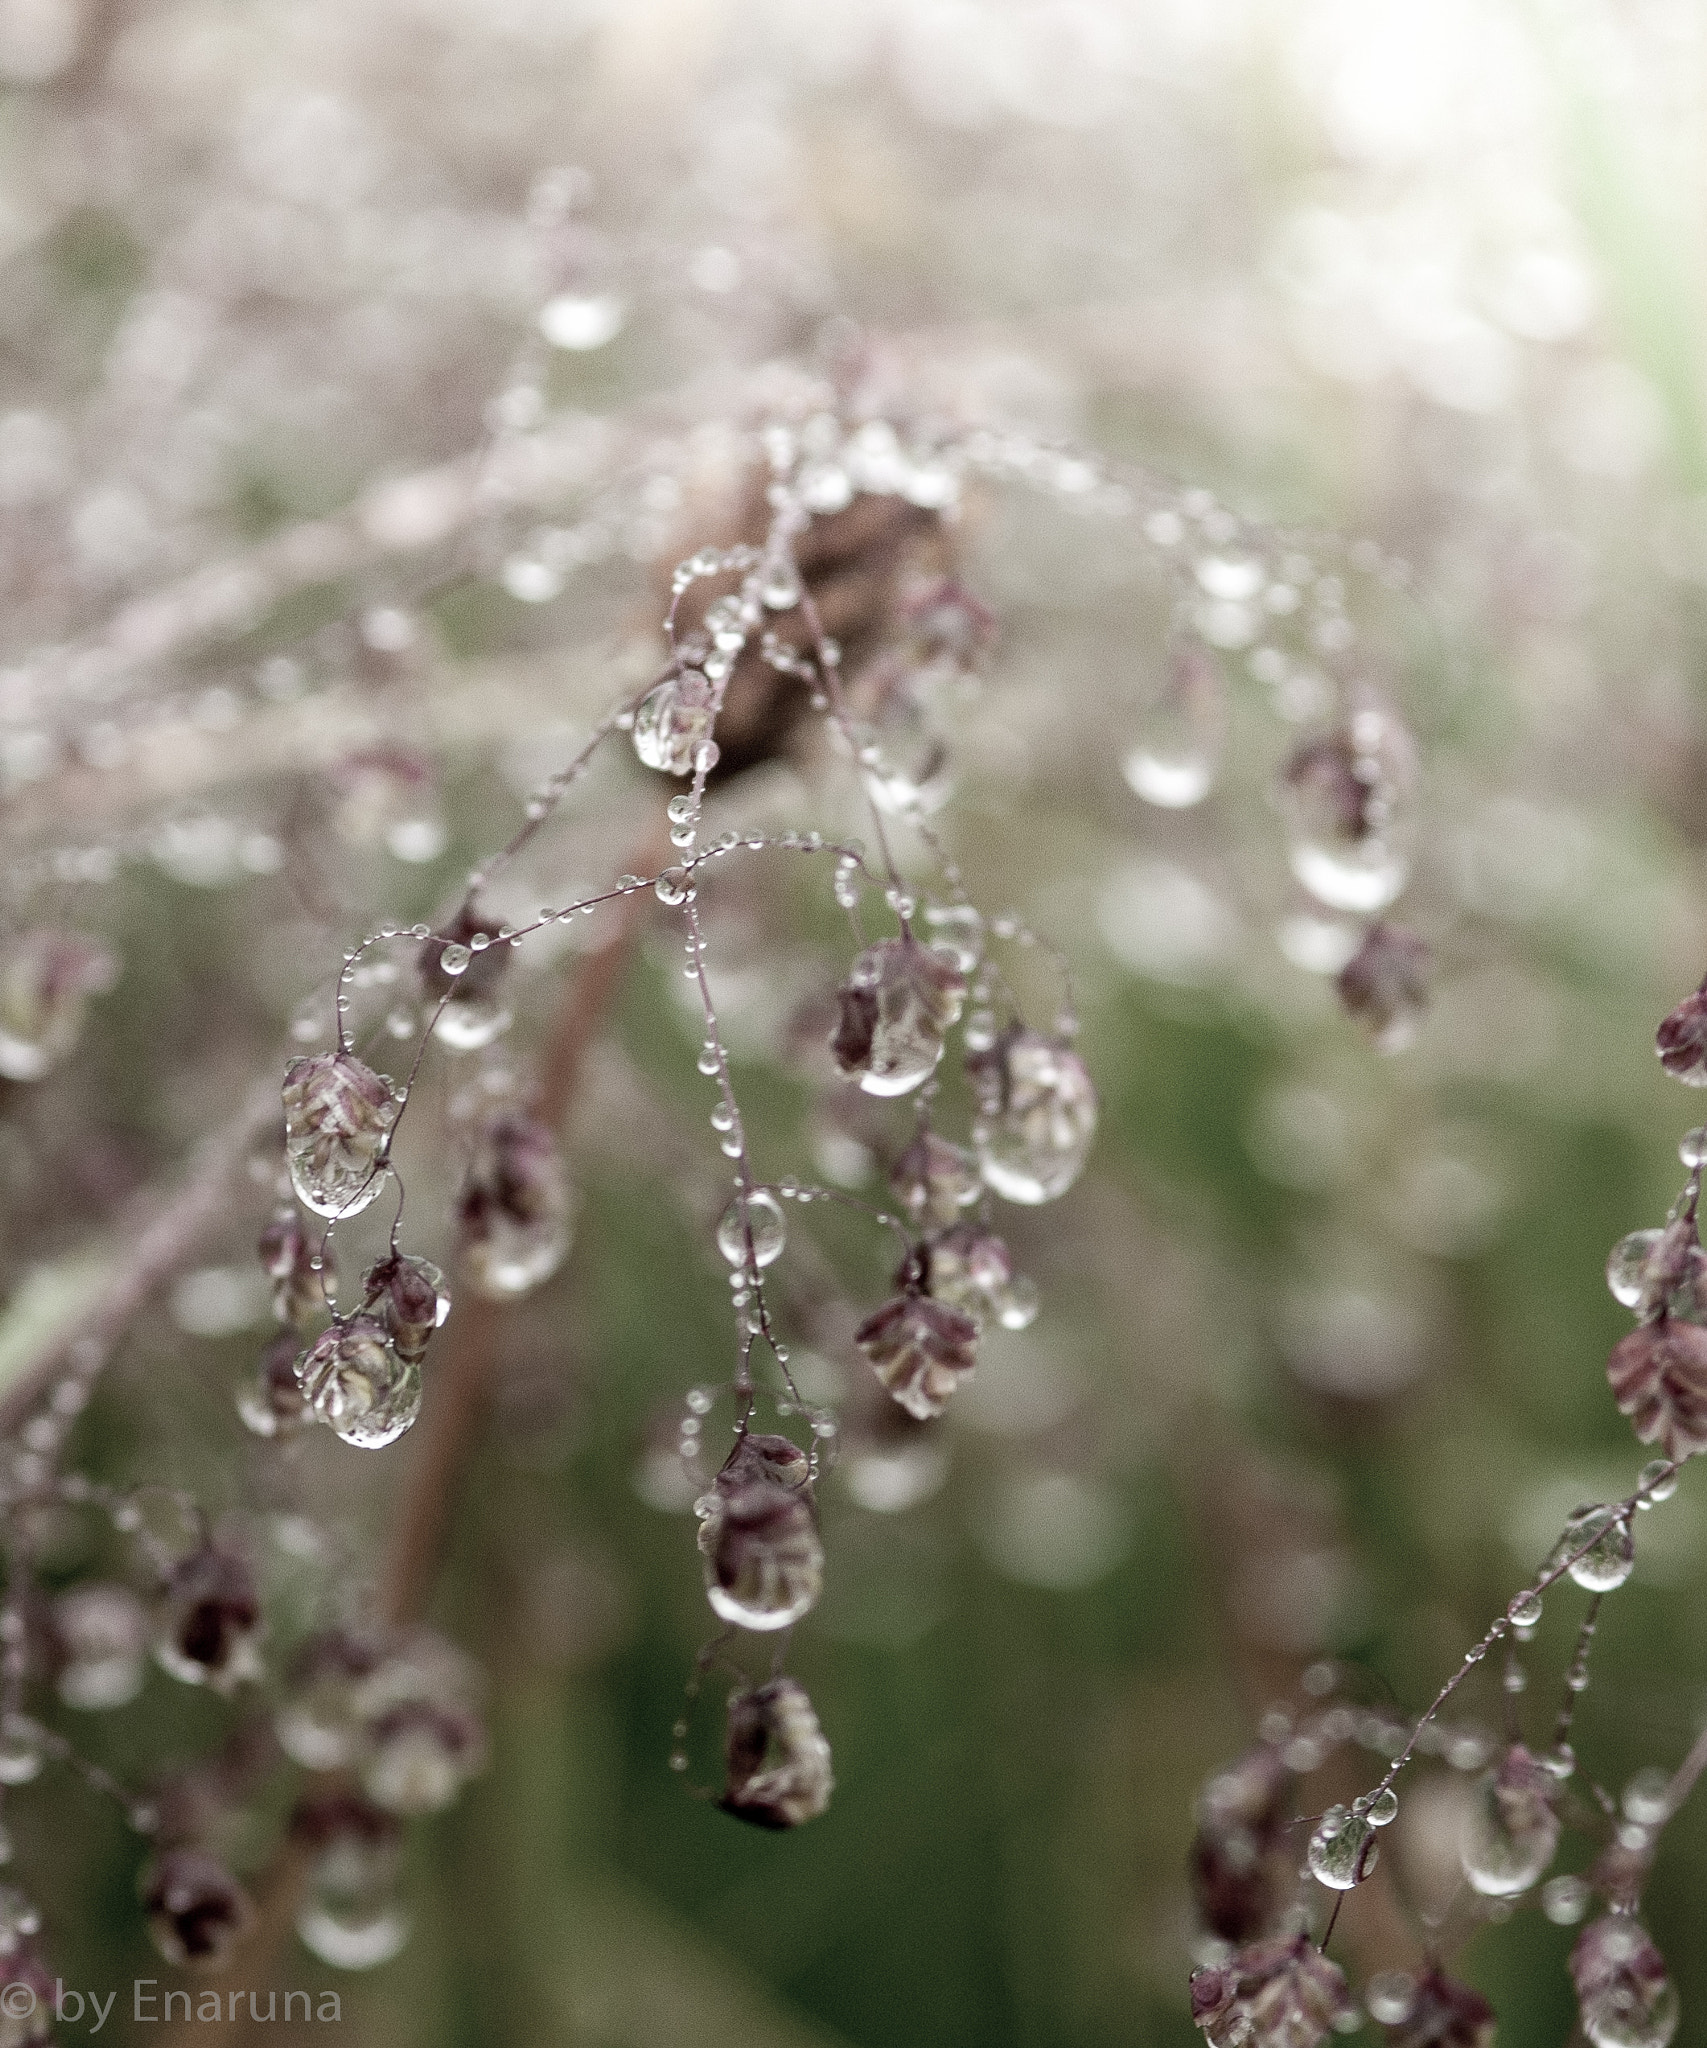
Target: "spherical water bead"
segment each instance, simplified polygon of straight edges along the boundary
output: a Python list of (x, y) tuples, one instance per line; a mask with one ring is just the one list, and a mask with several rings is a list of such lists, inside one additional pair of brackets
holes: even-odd
[(1382, 1971), (1371, 1977), (1365, 1989), (1365, 2000), (1370, 2016), (1382, 2025), (1398, 2025), (1408, 2019), (1416, 2002), (1416, 1981), (1409, 1973), (1401, 1971)]
[(1188, 808), (1203, 800), (1215, 783), (1226, 729), (1225, 693), (1219, 668), (1205, 647), (1188, 639), (1174, 648), (1165, 690), (1144, 714), (1137, 740), (1123, 762), (1126, 781), (1138, 796), (1159, 808)]
[(469, 947), (459, 943), (448, 943), (441, 948), (439, 954), (439, 965), (443, 973), (449, 976), (458, 977), (465, 973), (471, 964), (473, 956)]
[(1577, 1584), (1597, 1594), (1617, 1588), (1628, 1579), (1634, 1564), (1634, 1542), (1630, 1523), (1619, 1509), (1592, 1505), (1580, 1508), (1571, 1515), (1549, 1561), (1554, 1564), (1569, 1556), (1568, 1573)]
[(1688, 1086), (1707, 1086), (1707, 989), (1700, 989), (1688, 996), (1663, 1020), (1656, 1033), (1656, 1052), (1667, 1072)]
[(1306, 1861), (1309, 1872), (1321, 1883), (1334, 1890), (1349, 1890), (1365, 1880), (1374, 1867), (1380, 1850), (1372, 1827), (1365, 1818), (1337, 1805), (1327, 1810), (1309, 1840)]
[(659, 902), (669, 907), (680, 906), (692, 900), (696, 893), (688, 871), (680, 866), (661, 871), (654, 884), (654, 892)]
[(767, 1684), (732, 1695), (728, 1707), (725, 1790), (718, 1803), (724, 1811), (751, 1823), (772, 1830), (789, 1829), (819, 1816), (827, 1809), (834, 1787), (831, 1752), (809, 1698), (798, 1681), (780, 1676)]
[(637, 755), (644, 766), (679, 777), (694, 774), (701, 750), (709, 747), (714, 714), (714, 691), (706, 674), (688, 668), (666, 679), (647, 695), (636, 710), (631, 737)]
[(795, 608), (801, 601), (803, 585), (792, 558), (786, 551), (776, 550), (766, 555), (761, 573), (759, 589), (760, 601), (771, 611), (784, 612)]
[(1517, 1630), (1531, 1630), (1539, 1623), (1543, 1613), (1543, 1603), (1541, 1595), (1531, 1590), (1525, 1590), (1514, 1596), (1508, 1605), (1507, 1616)]
[(1550, 1880), (1542, 1887), (1540, 1898), (1545, 1917), (1553, 1924), (1563, 1926), (1578, 1924), (1582, 1920), (1592, 1899), (1592, 1888), (1583, 1877), (1573, 1874), (1563, 1874)]
[(1621, 1305), (1635, 1309), (1640, 1303), (1645, 1289), (1648, 1260), (1664, 1234), (1660, 1229), (1645, 1229), (1629, 1233), (1614, 1246), (1607, 1259), (1606, 1276), (1609, 1290)]
[(1643, 1507), (1669, 1500), (1677, 1490), (1679, 1475), (1668, 1459), (1654, 1459), (1644, 1465), (1638, 1476), (1638, 1489), (1644, 1493)]
[(763, 1189), (737, 1195), (725, 1210), (717, 1227), (717, 1244), (722, 1255), (733, 1267), (744, 1268), (750, 1263), (762, 1270), (777, 1261), (786, 1246), (787, 1225), (781, 1206), (773, 1195)]
[(99, 943), (79, 935), (42, 929), (16, 939), (0, 958), (0, 1077), (17, 1082), (38, 1081), (69, 1053), (80, 1035), (87, 999), (110, 988), (118, 976), (117, 961)]
[(1529, 1889), (1542, 1876), (1556, 1851), (1561, 1825), (1552, 1805), (1558, 1781), (1523, 1745), (1513, 1745), (1496, 1769), (1480, 1781), (1475, 1804), (1466, 1815), (1460, 1841), (1460, 1861), (1471, 1887), (1486, 1898), (1514, 1897)]
[(833, 888), (836, 902), (842, 909), (851, 910), (857, 907), (861, 894), (861, 879), (858, 863), (845, 860), (838, 863), (834, 873)]
[(1373, 1795), (1365, 1802), (1358, 1802), (1359, 1808), (1371, 1826), (1379, 1829), (1389, 1826), (1397, 1817), (1399, 1810), (1398, 1795), (1389, 1785)]
[(830, 1046), (842, 1073), (856, 1078), (864, 1092), (883, 1097), (902, 1095), (920, 1086), (935, 1069), (942, 1056), (945, 1035), (960, 1016), (966, 993), (965, 976), (943, 955), (908, 937), (880, 942), (856, 957), (847, 982), (838, 992), (839, 1022)]
[(450, 1805), (463, 1784), (481, 1767), (485, 1756), (485, 1733), (477, 1716), (463, 1702), (436, 1698), (408, 1698), (369, 1719), (359, 1773), (364, 1791), (383, 1810), (408, 1817), (440, 1811)]
[(295, 1929), (304, 1946), (322, 1961), (337, 1969), (358, 1970), (378, 1967), (394, 1959), (406, 1945), (413, 1928), (410, 1915), (393, 1897), (350, 1900), (315, 1886), (307, 1895), (296, 1916)]
[(287, 1162), (293, 1187), (305, 1207), (331, 1219), (354, 1215), (369, 1206), (383, 1191), (389, 1172), (383, 1163), (391, 1129), (401, 1107), (390, 1082), (345, 1051), (291, 1060), (283, 1084)]
[(1035, 1205), (1059, 1198), (1077, 1180), (1087, 1159), (1097, 1124), (1097, 1095), (1083, 1062), (1069, 1045), (1016, 1025), (965, 1062), (979, 1112), (972, 1135), (985, 1181), (996, 1194), (1016, 1203)]
[(418, 1364), (398, 1357), (382, 1324), (364, 1317), (328, 1329), (298, 1363), (298, 1380), (314, 1413), (347, 1443), (360, 1448), (381, 1448), (395, 1441), (412, 1426), (421, 1409), (422, 1389)]
[(1668, 1819), (1671, 1811), (1671, 1783), (1669, 1775), (1656, 1767), (1646, 1767), (1635, 1774), (1626, 1785), (1621, 1796), (1621, 1809), (1626, 1819), (1642, 1827), (1658, 1827)]
[(708, 1078), (718, 1075), (721, 1070), (722, 1059), (716, 1043), (708, 1040), (699, 1054), (696, 1064), (700, 1074)]
[(1707, 1126), (1691, 1128), (1679, 1142), (1679, 1156), (1682, 1163), (1691, 1170), (1707, 1165)]
[(1577, 1994), (1582, 2031), (1594, 2048), (1667, 2048), (1679, 2023), (1679, 2002), (1661, 1955), (1644, 1928), (1630, 1914), (1612, 1912), (1586, 1927), (1573, 1948), (1569, 1968)]
[(916, 1227), (947, 1226), (956, 1220), (960, 1211), (978, 1198), (982, 1184), (974, 1156), (925, 1127), (897, 1158), (889, 1174), (890, 1185)]

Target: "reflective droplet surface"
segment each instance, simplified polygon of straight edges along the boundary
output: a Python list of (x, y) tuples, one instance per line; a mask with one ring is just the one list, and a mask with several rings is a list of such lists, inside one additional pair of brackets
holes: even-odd
[(1639, 1475), (1639, 1489), (1645, 1493), (1647, 1503), (1657, 1503), (1667, 1501), (1676, 1493), (1679, 1475), (1669, 1460), (1661, 1458), (1650, 1461), (1643, 1466)]
[(1629, 1233), (1614, 1246), (1608, 1257), (1606, 1269), (1607, 1284), (1615, 1299), (1623, 1306), (1634, 1308), (1641, 1302), (1644, 1291), (1647, 1262), (1664, 1234), (1660, 1229), (1644, 1229)]
[(1521, 1629), (1531, 1629), (1539, 1623), (1543, 1613), (1543, 1597), (1531, 1590), (1526, 1590), (1513, 1597), (1508, 1606), (1507, 1615), (1514, 1627)]
[(711, 744), (714, 697), (711, 683), (703, 673), (688, 668), (668, 678), (650, 692), (636, 709), (631, 736), (637, 757), (649, 768), (680, 777), (693, 774), (701, 748)]
[(383, 1448), (410, 1429), (420, 1410), (422, 1389), (418, 1365), (398, 1357), (382, 1325), (361, 1318), (330, 1328), (298, 1362), (297, 1375), (305, 1396), (316, 1416), (349, 1444), (368, 1449)]
[(1635, 1552), (1631, 1525), (1618, 1509), (1593, 1505), (1580, 1508), (1571, 1515), (1549, 1561), (1555, 1563), (1569, 1556), (1568, 1574), (1578, 1585), (1596, 1593), (1612, 1590), (1623, 1584), (1634, 1567)]
[(1374, 1830), (1366, 1818), (1337, 1805), (1327, 1810), (1309, 1839), (1306, 1860), (1308, 1870), (1319, 1882), (1335, 1890), (1349, 1890), (1365, 1880), (1375, 1865), (1379, 1849)]
[(959, 1018), (966, 994), (965, 977), (945, 954), (905, 937), (875, 944), (857, 957), (838, 996), (840, 1015), (830, 1047), (842, 1073), (857, 1079), (863, 1092), (886, 1097), (907, 1093), (920, 1086), (935, 1070), (942, 1056), (945, 1034)]
[(763, 1189), (738, 1195), (725, 1210), (717, 1228), (717, 1243), (722, 1256), (734, 1267), (741, 1268), (751, 1264), (762, 1270), (775, 1262), (786, 1246), (787, 1225), (781, 1206), (773, 1195)]
[(345, 1051), (293, 1060), (286, 1069), (283, 1091), (287, 1163), (293, 1187), (302, 1203), (317, 1214), (334, 1219), (354, 1215), (369, 1206), (382, 1192), (389, 1174), (383, 1156), (400, 1107), (388, 1080)]
[(1200, 802), (1215, 785), (1227, 719), (1220, 671), (1205, 647), (1188, 640), (1175, 649), (1164, 690), (1143, 714), (1135, 743), (1122, 765), (1128, 785), (1144, 800), (1163, 809), (1187, 808)]
[(980, 1110), (972, 1135), (984, 1179), (995, 1193), (1018, 1204), (1036, 1205), (1062, 1196), (1082, 1172), (1097, 1126), (1097, 1096), (1088, 1072), (1079, 1056), (1061, 1041), (1024, 1028), (1003, 1033), (988, 1049), (969, 1058), (965, 1067)]
[(1496, 1769), (1486, 1775), (1477, 1787), (1475, 1803), (1465, 1817), (1460, 1842), (1460, 1860), (1471, 1887), (1485, 1897), (1514, 1897), (1529, 1889), (1542, 1876), (1556, 1851), (1561, 1826), (1552, 1804), (1558, 1783), (1544, 1765), (1521, 1745), (1513, 1745)]

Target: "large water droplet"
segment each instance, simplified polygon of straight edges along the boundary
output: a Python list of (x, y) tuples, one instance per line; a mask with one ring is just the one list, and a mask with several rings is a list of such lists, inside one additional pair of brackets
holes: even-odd
[(1618, 1241), (1609, 1254), (1606, 1267), (1607, 1284), (1614, 1297), (1621, 1305), (1633, 1308), (1638, 1306), (1643, 1296), (1647, 1262), (1664, 1234), (1660, 1229), (1644, 1229), (1629, 1233)]
[(1327, 1887), (1341, 1891), (1353, 1889), (1371, 1873), (1377, 1859), (1379, 1847), (1374, 1830), (1366, 1818), (1337, 1805), (1327, 1810), (1310, 1838), (1306, 1859), (1309, 1872)]
[(1569, 1555), (1568, 1575), (1579, 1585), (1593, 1592), (1611, 1591), (1627, 1581), (1634, 1564), (1634, 1541), (1630, 1523), (1620, 1510), (1604, 1505), (1590, 1505), (1577, 1509), (1569, 1518), (1549, 1562), (1556, 1563)]
[(783, 1211), (774, 1196), (763, 1189), (737, 1196), (725, 1210), (716, 1230), (719, 1250), (732, 1267), (742, 1268), (749, 1263), (749, 1242), (751, 1263), (761, 1270), (773, 1264), (785, 1249), (787, 1226)]

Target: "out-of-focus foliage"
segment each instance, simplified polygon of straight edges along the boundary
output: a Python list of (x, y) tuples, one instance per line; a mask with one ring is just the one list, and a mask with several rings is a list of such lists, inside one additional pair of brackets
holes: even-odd
[[(0, 1381), (122, 1256), (130, 1199), (233, 1109), (362, 930), (431, 916), (611, 698), (646, 672), (669, 563), (727, 509), (743, 429), (814, 374), (853, 380), (875, 409), (1005, 423), (1197, 484), (1253, 519), (1368, 538), (1412, 575), (1360, 599), (1363, 659), (1418, 735), (1420, 799), (1408, 917), (1434, 948), (1433, 1000), (1411, 1048), (1386, 1060), (1334, 1001), (1335, 934), (1291, 881), (1269, 785), (1323, 707), (1307, 664), (1265, 660), (1272, 622), (1205, 584), (1202, 629), (1231, 688), (1226, 772), (1200, 806), (1147, 808), (1119, 773), (1166, 663), (1167, 605), (1128, 530), (1052, 496), (970, 495), (961, 571), (1001, 622), (983, 696), (960, 718), (953, 844), (986, 905), (1014, 905), (1073, 961), (1105, 1121), (1086, 1181), (1009, 1235), (1045, 1306), (1030, 1332), (993, 1333), (923, 1467), (848, 1459), (824, 1487), (825, 1598), (793, 1654), (837, 1755), (830, 1813), (784, 1838), (739, 1828), (666, 1768), (687, 1670), (708, 1629), (674, 1436), (684, 1389), (724, 1371), (729, 1313), (710, 1228), (721, 1200), (672, 936), (636, 967), (569, 1130), (582, 1204), (567, 1267), (514, 1323), (495, 1424), (466, 1488), (434, 1617), (487, 1668), (490, 1765), (411, 1848), (412, 1940), (395, 1962), (336, 1985), (363, 2042), (1027, 2048), (1190, 2042), (1192, 1795), (1319, 1659), (1345, 1659), (1358, 1698), (1418, 1710), (1584, 1502), (1627, 1494), (1641, 1460), (1601, 1370), (1626, 1321), (1602, 1279), (1612, 1242), (1664, 1218), (1689, 1105), (1648, 1051), (1655, 1022), (1707, 967), (1703, 597), (1707, 582), (1707, 336), (1699, 294), (1703, 25), (1691, 7), (1323, 0), (621, 0), (6, 1), (0, 19), (0, 820), (11, 921), (97, 932), (123, 968), (60, 1069), (0, 1102)], [(88, 1468), (267, 1516), (269, 1467), (230, 1407), (267, 1315), (251, 1248), (266, 1203), (236, 1196), (230, 1231), (134, 1330), (77, 1435)], [(1634, 1579), (1608, 1602), (1573, 1741), (1608, 1788), (1689, 1748), (1707, 1693), (1707, 1510), (1693, 1472), (1639, 1527)], [(720, 1002), (757, 1143), (798, 1125), (791, 1025), (846, 966), (826, 909), (794, 878), (707, 884), (725, 955)], [(104, 1991), (159, 1972), (134, 1905), (135, 1842), (68, 1776), (7, 1792), (6, 1820), (65, 1982)], [(1438, 1905), (1470, 1779), (1434, 1761), (1405, 1782), (1381, 1882), (1349, 1896), (1335, 1940), (1353, 1981), (1421, 1958), (1399, 1901)], [(1479, 1933), (1453, 1966), (1493, 2000), (1505, 2048), (1565, 2038), (1573, 1930), (1531, 1911)], [(372, 1542), (391, 1496), (330, 1444), (268, 1555), (269, 1600), (297, 1615), (328, 1539)], [(127, 1781), (215, 1744), (223, 1708), (161, 1676), (79, 1743)], [(1699, 2029), (1707, 1823), (1693, 1806), (1670, 1827), (1643, 1913)], [(524, 907), (627, 864), (634, 778), (591, 779)], [(339, 763), (405, 741), (442, 768), (442, 813), (339, 822)], [(1539, 1741), (1578, 1616), (1554, 1592), (1529, 1659)], [(843, 826), (836, 802), (782, 768), (755, 803), (769, 822)], [(803, 1172), (869, 1186), (858, 1134), (824, 1122)], [(70, 1516), (45, 1544), (53, 1586), (110, 1564)], [(882, 1257), (835, 1217), (814, 1226), (873, 1301)], [(522, 1026), (541, 1023), (566, 954), (520, 958)], [(690, 1727), (688, 1785), (716, 1777), (714, 1685)], [(1339, 1759), (1309, 1782), (1312, 1812), (1374, 1780)], [(1493, 1728), (1505, 1711), (1495, 1659), (1457, 1704)], [(863, 1387), (850, 1332), (810, 1397)], [(404, 1168), (442, 1219), (449, 1175), (427, 1152)], [(300, 1952), (278, 1986), (332, 1979)], [(231, 1854), (264, 1859), (271, 1814)]]

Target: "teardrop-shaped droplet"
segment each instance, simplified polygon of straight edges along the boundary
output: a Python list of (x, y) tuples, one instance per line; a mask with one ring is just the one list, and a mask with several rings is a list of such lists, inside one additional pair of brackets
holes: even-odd
[(1310, 1838), (1306, 1859), (1309, 1872), (1330, 1889), (1351, 1890), (1369, 1875), (1377, 1859), (1379, 1846), (1374, 1830), (1366, 1818), (1337, 1804), (1325, 1813)]
[(750, 1263), (761, 1270), (773, 1264), (786, 1247), (787, 1224), (781, 1207), (774, 1196), (762, 1189), (738, 1195), (725, 1210), (717, 1228), (717, 1241), (720, 1252), (732, 1267), (743, 1268)]
[(1164, 690), (1143, 714), (1135, 744), (1125, 756), (1124, 771), (1128, 784), (1143, 800), (1162, 808), (1187, 808), (1200, 802), (1212, 788), (1218, 772), (1226, 725), (1225, 695), (1220, 672), (1209, 651), (1192, 639), (1175, 647)]

